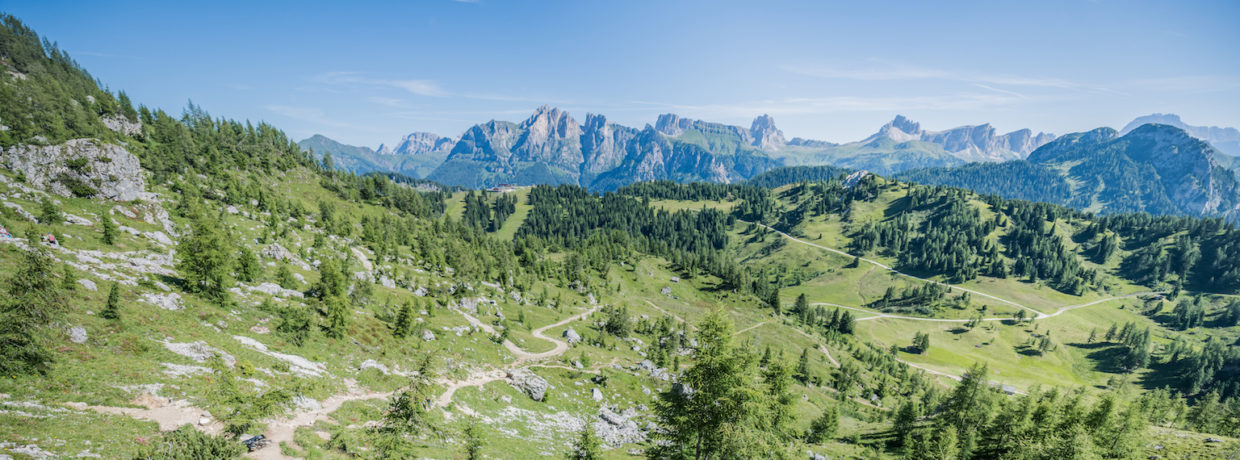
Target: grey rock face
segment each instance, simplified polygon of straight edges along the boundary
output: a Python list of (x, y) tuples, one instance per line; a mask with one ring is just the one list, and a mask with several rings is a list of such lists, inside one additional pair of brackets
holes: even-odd
[(514, 148), (522, 161), (538, 161), (575, 170), (584, 162), (581, 150), (580, 140), (582, 133), (581, 127), (567, 112), (541, 105), (534, 115), (518, 126), (525, 131)]
[(393, 149), (389, 150), (381, 144), (378, 155), (419, 155), (437, 151), (441, 151), (451, 149), (456, 142), (454, 139), (440, 136), (436, 134), (423, 132), (414, 132), (404, 137), (398, 145)]
[(511, 385), (529, 396), (534, 400), (539, 401), (543, 401), (550, 384), (544, 379), (527, 368), (519, 368), (508, 371), (508, 380)]
[(75, 139), (59, 145), (48, 146), (18, 145), (4, 151), (0, 161), (6, 168), (23, 173), (32, 187), (67, 197), (77, 195), (96, 197), (119, 201), (129, 201), (144, 197), (145, 183), (137, 157), (120, 146), (108, 144), (92, 139)]
[(584, 162), (581, 169), (583, 173), (590, 173), (597, 174), (617, 167), (625, 159), (630, 142), (637, 136), (638, 130), (627, 127), (609, 123), (603, 115), (587, 114), (581, 138), (581, 145)]
[(592, 425), (602, 444), (611, 447), (633, 443), (640, 443), (646, 441), (646, 434), (639, 426), (635, 420), (638, 412), (632, 408), (619, 412), (607, 407), (601, 407), (597, 419)]
[(105, 126), (112, 131), (124, 134), (129, 136), (133, 136), (141, 133), (142, 126), (140, 122), (130, 120), (120, 115), (111, 115), (100, 118)]
[(989, 124), (962, 126), (942, 131), (926, 131), (918, 124), (901, 115), (897, 115), (893, 120), (880, 128), (879, 132), (862, 142), (868, 143), (881, 138), (887, 138), (900, 143), (917, 140), (940, 145), (944, 150), (965, 161), (1002, 161), (1026, 157), (1035, 149), (1055, 138), (1053, 134), (1041, 133), (1033, 134), (1030, 130), (1024, 129), (1001, 135)]
[(753, 140), (752, 145), (764, 150), (777, 150), (785, 146), (787, 142), (784, 137), (782, 132), (775, 125), (773, 117), (769, 115), (764, 114), (754, 119), (750, 129)]

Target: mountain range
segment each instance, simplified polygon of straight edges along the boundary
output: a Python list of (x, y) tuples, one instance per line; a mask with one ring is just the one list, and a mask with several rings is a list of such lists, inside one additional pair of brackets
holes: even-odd
[(1145, 211), (1157, 214), (1240, 217), (1240, 189), (1236, 185), (1240, 158), (1230, 156), (1225, 149), (1240, 149), (1240, 132), (1232, 128), (1188, 126), (1177, 115), (1155, 114), (1137, 118), (1119, 131), (1107, 128), (1061, 136), (1024, 129), (1001, 134), (989, 123), (932, 131), (900, 114), (863, 140), (845, 143), (799, 138), (787, 139), (770, 115), (757, 116), (748, 127), (692, 119), (669, 113), (658, 116), (654, 124), (638, 129), (611, 122), (602, 114), (587, 114), (583, 123), (561, 109), (543, 106), (519, 123), (494, 120), (472, 126), (457, 139), (419, 132), (404, 137), (393, 149), (381, 145), (377, 150), (346, 145), (318, 135), (298, 143), (307, 150), (332, 153), (336, 166), (359, 173), (392, 171), (445, 184), (477, 188), (505, 184), (574, 184), (605, 192), (631, 183), (658, 180), (734, 183), (782, 166), (826, 165), (895, 176), (924, 183), (959, 186), (1013, 198), (1046, 201), (1104, 213)]
[(863, 141), (842, 144), (802, 138), (787, 140), (770, 115), (757, 116), (748, 128), (681, 117), (672, 113), (660, 115), (654, 124), (639, 129), (610, 122), (604, 115), (587, 114), (583, 124), (558, 108), (543, 106), (521, 123), (494, 120), (472, 126), (458, 140), (427, 133), (412, 133), (391, 149), (381, 145), (377, 150), (341, 144), (318, 134), (299, 143), (303, 148), (332, 154), (337, 166), (355, 172), (390, 171), (449, 184), (475, 187), (499, 184), (572, 183), (603, 190), (612, 189), (632, 182), (650, 180), (733, 182), (782, 165), (827, 164), (888, 174), (910, 169), (960, 165), (974, 161), (999, 161), (1022, 158), (1055, 136), (1051, 134), (1031, 132), (1028, 128), (1001, 135), (989, 124), (966, 126), (940, 131), (923, 130), (919, 124), (900, 115)]

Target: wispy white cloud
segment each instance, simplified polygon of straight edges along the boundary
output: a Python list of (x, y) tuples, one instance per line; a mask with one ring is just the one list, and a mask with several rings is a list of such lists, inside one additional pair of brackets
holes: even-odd
[(341, 121), (337, 118), (328, 116), (326, 112), (321, 109), (313, 107), (305, 107), (278, 105), (266, 105), (264, 109), (285, 117), (322, 126), (359, 131), (375, 132), (374, 128), (347, 122)]
[(1167, 91), (1186, 92), (1198, 92), (1234, 90), (1240, 88), (1240, 78), (1232, 76), (1202, 75), (1185, 75), (1166, 77), (1127, 80), (1117, 85), (1123, 88), (1135, 91), (1150, 91), (1163, 92)]
[(387, 79), (379, 79), (366, 77), (354, 72), (329, 72), (315, 76), (311, 80), (317, 83), (329, 85), (374, 86), (402, 89), (416, 95), (430, 97), (446, 97), (451, 94), (439, 87), (437, 83), (432, 80), (420, 79), (399, 80)]
[(745, 117), (761, 113), (790, 115), (827, 114), (865, 112), (895, 112), (917, 110), (979, 110), (1008, 106), (1025, 101), (1026, 97), (1016, 93), (1000, 91), (964, 92), (947, 95), (902, 97), (896, 96), (870, 97), (856, 96), (803, 97), (720, 104), (663, 104), (647, 102), (635, 102), (650, 108), (672, 111), (684, 111), (694, 113), (712, 113), (720, 116)]
[(1091, 91), (1108, 91), (1107, 89), (1060, 78), (977, 74), (945, 70), (877, 60), (869, 60), (862, 64), (820, 65), (793, 65), (783, 66), (784, 70), (794, 74), (820, 78), (871, 81), (939, 80), (988, 85), (1052, 88)]

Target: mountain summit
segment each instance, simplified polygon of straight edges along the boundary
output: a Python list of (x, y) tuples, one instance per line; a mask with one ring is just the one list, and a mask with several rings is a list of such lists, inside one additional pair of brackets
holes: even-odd
[(1119, 134), (1126, 134), (1143, 125), (1152, 123), (1173, 126), (1183, 130), (1192, 136), (1207, 142), (1220, 152), (1232, 156), (1240, 156), (1240, 130), (1229, 127), (1205, 126), (1196, 126), (1185, 124), (1177, 114), (1169, 114), (1156, 113), (1149, 115), (1138, 117), (1129, 123), (1121, 130)]

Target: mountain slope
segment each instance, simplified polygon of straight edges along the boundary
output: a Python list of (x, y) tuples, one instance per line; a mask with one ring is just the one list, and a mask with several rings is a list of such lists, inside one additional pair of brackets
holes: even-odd
[(1122, 136), (1145, 124), (1162, 124), (1176, 127), (1199, 139), (1204, 140), (1220, 152), (1232, 156), (1240, 156), (1240, 130), (1231, 127), (1203, 126), (1194, 126), (1184, 123), (1178, 115), (1158, 113), (1139, 117), (1129, 123), (1119, 132)]
[(1220, 165), (1214, 158), (1219, 154), (1210, 145), (1178, 128), (1166, 125), (1145, 124), (1122, 136), (1109, 127), (1066, 135), (1039, 148), (1030, 155), (1024, 164), (978, 164), (955, 168), (910, 171), (897, 177), (923, 183), (960, 186), (1008, 197), (1046, 201), (1102, 213), (1141, 212), (1196, 216), (1218, 216), (1234, 221), (1240, 217), (1240, 186), (1233, 171)]
[(414, 178), (423, 178), (443, 162), (455, 141), (432, 133), (415, 132), (405, 136), (394, 149), (382, 144), (377, 151), (369, 148), (343, 144), (321, 135), (316, 135), (298, 142), (303, 149), (315, 152), (321, 159), (322, 153), (330, 153), (337, 168), (360, 174), (375, 172), (394, 172)]

